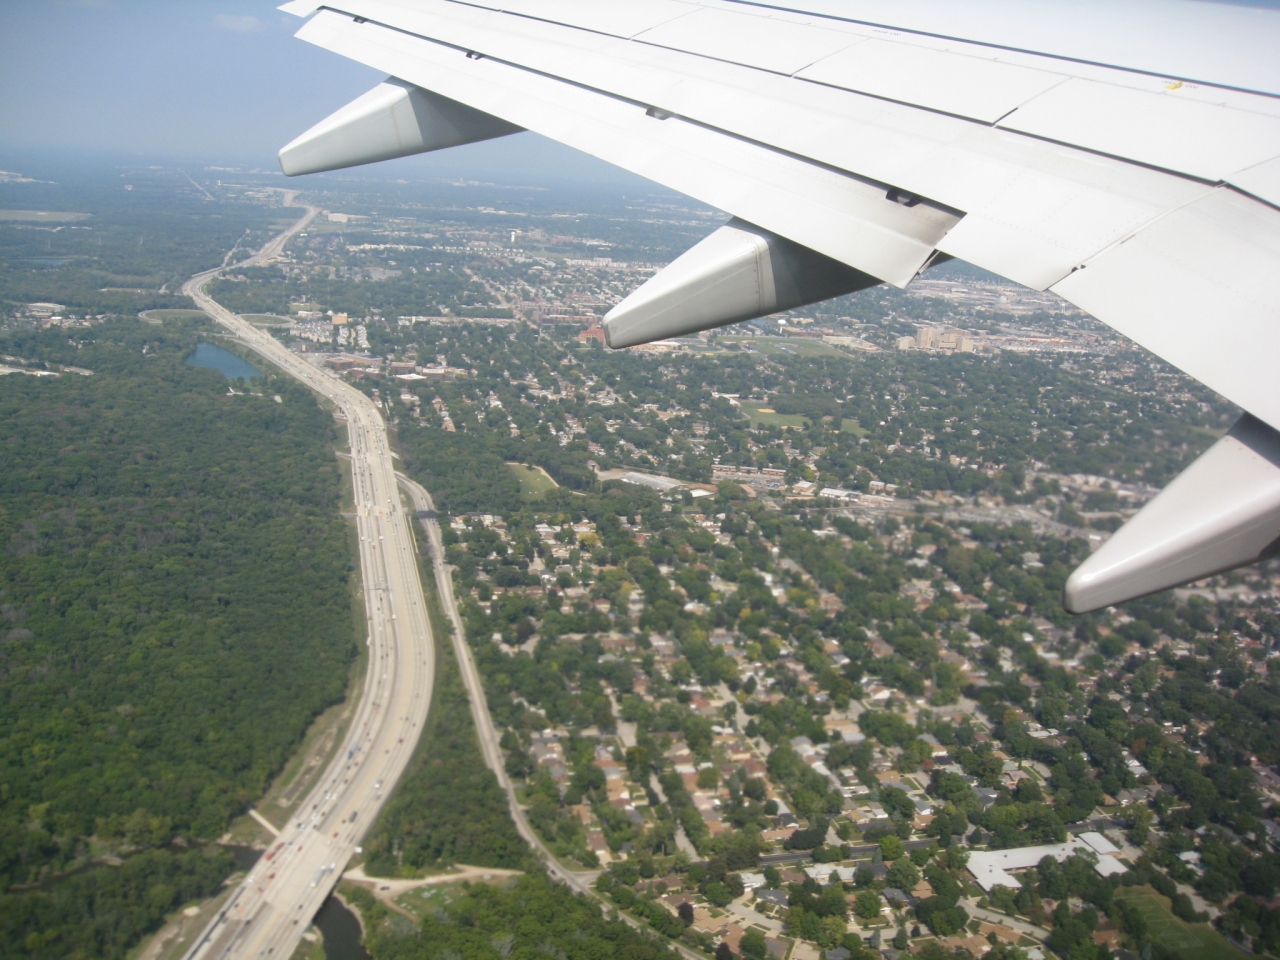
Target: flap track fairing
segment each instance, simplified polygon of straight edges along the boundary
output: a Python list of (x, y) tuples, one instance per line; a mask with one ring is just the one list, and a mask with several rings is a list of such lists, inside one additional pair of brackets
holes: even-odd
[(622, 348), (693, 333), (764, 316), (860, 290), (881, 283), (878, 279), (762, 228), (735, 218), (680, 256), (610, 311), (602, 322), (609, 347)]
[(522, 128), (448, 98), (392, 77), (321, 121), (279, 151), (281, 169), (288, 177), (361, 165), (476, 142), (519, 132)]

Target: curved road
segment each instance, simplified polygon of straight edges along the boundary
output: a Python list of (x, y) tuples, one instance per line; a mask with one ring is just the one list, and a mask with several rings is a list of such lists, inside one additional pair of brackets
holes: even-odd
[[(203, 289), (225, 266), (193, 276), (182, 289), (201, 309), (265, 359), (328, 399), (347, 422), (368, 633), (368, 666), (360, 701), (339, 753), (268, 852), (251, 871), (187, 954), (187, 960), (221, 960), (225, 958), (289, 958), (403, 771), (413, 751), (429, 709), (434, 677), (434, 649), (410, 522), (401, 505), (383, 419), (372, 401), (353, 387), (299, 357), (210, 298)], [(257, 266), (279, 255), (287, 242), (310, 223), (318, 211), (308, 206), (304, 217), (238, 266)], [(285, 206), (293, 206), (294, 192), (286, 192)], [(288, 698), (289, 689), (281, 688), (277, 695)]]

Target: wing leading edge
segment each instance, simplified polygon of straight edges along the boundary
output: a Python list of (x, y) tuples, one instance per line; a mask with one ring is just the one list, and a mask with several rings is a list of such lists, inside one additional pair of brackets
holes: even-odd
[[(956, 256), (1033, 288), (1053, 290), (1249, 411), (1239, 425), (1074, 573), (1064, 596), (1068, 609), (1081, 613), (1258, 560), (1280, 539), (1280, 404), (1272, 373), (1280, 353), (1280, 101), (1269, 68), (1187, 55), (1209, 81), (1148, 73), (1141, 64), (1071, 58), (1056, 40), (1041, 49), (1008, 46), (1003, 0), (979, 3), (992, 40), (921, 29), (930, 16), (945, 22), (932, 0), (896, 4), (888, 14), (877, 0), (812, 0), (813, 10), (722, 0), (473, 0), (337, 0), (328, 6), (299, 0), (280, 8), (311, 18), (299, 37), (391, 74), (388, 81), (298, 138), (282, 151), (282, 166), (291, 173), (369, 162), (530, 129), (726, 210), (739, 219), (695, 247), (612, 310), (604, 322), (611, 345), (625, 346), (738, 321), (881, 282), (903, 287), (938, 256)], [(1237, 19), (1220, 7), (1210, 20), (1246, 52), (1270, 36), (1280, 48), (1280, 15), (1253, 10)]]

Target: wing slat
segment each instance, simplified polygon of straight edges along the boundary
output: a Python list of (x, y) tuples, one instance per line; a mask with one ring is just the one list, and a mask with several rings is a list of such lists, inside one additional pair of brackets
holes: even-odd
[(623, 38), (627, 38), (698, 10), (701, 5), (683, 0), (629, 0), (625, 3), (609, 3), (598, 0), (506, 0), (500, 3), (481, 2), (475, 5), (490, 9), (545, 20), (564, 25)]
[[(299, 36), (639, 173), (897, 285), (908, 283), (934, 247), (1038, 289), (1053, 289), (1275, 426), (1280, 426), (1280, 400), (1268, 396), (1269, 372), (1280, 349), (1280, 292), (1267, 285), (1280, 269), (1280, 211), (1219, 187), (1017, 132), (817, 83), (541, 20), (440, 0), (340, 0), (364, 25), (335, 12), (321, 12)], [(1267, 199), (1277, 176), (1267, 161), (1235, 176), (1243, 188)], [(899, 207), (885, 201), (885, 183), (941, 204)], [(644, 116), (646, 104), (676, 114), (665, 121)], [(1266, 124), (1249, 149), (1265, 154)], [(551, 0), (523, 0), (521, 10), (544, 9)], [(1240, 343), (1259, 347), (1240, 362)]]
[[(954, 254), (1037, 289), (1046, 289), (1095, 253), (1204, 191), (1200, 185), (1143, 168), (917, 108), (691, 55), (464, 6), (465, 17), (454, 16), (460, 5), (443, 0), (345, 0), (348, 11), (625, 98), (658, 107), (719, 129), (907, 190), (968, 214)], [(847, 263), (878, 276), (865, 263)], [(759, 223), (741, 209), (732, 212)]]
[(297, 34), (302, 38), (503, 119), (553, 138), (707, 202), (895, 285), (905, 286), (931, 256), (939, 240), (959, 218), (953, 213), (924, 204), (908, 207), (888, 200), (884, 187), (673, 118), (665, 121), (647, 117), (642, 107), (485, 58), (469, 60), (462, 51), (327, 10), (317, 15)]
[(989, 123), (993, 123), (1040, 94), (1063, 82), (1067, 78), (1060, 74), (888, 40), (869, 39), (799, 70), (796, 77)]
[(860, 34), (841, 29), (839, 24), (817, 24), (811, 17), (802, 20), (782, 14), (770, 16), (760, 12), (738, 11), (704, 7), (689, 16), (667, 23), (635, 36), (635, 41), (786, 75), (790, 75), (820, 60), (866, 39)]
[(1003, 127), (1216, 182), (1226, 180), (1234, 173), (1280, 155), (1280, 118), (1238, 109), (1180, 98), (1176, 88), (1159, 93), (1073, 78), (1027, 102), (999, 123)]

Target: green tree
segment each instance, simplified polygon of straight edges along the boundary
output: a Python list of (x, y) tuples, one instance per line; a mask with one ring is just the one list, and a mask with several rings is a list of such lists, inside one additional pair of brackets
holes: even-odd
[(759, 928), (751, 927), (744, 932), (739, 945), (742, 956), (751, 960), (764, 960), (767, 952), (767, 947), (765, 935)]
[(858, 917), (865, 920), (873, 919), (881, 914), (881, 898), (879, 892), (873, 889), (864, 889), (859, 891), (855, 899), (854, 910)]
[(901, 857), (893, 862), (889, 867), (886, 877), (887, 882), (892, 886), (905, 891), (909, 892), (920, 882), (920, 873), (918, 869), (909, 858)]
[(905, 848), (901, 840), (896, 835), (888, 835), (881, 839), (879, 846), (881, 854), (885, 860), (893, 861), (903, 856)]

